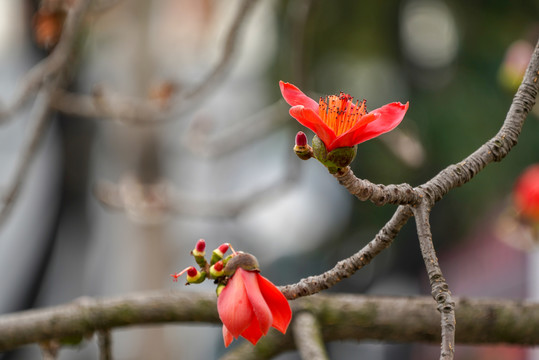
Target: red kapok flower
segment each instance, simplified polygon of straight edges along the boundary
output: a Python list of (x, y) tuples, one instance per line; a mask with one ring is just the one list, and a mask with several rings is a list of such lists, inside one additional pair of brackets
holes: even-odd
[(287, 300), (278, 288), (256, 271), (250, 271), (238, 268), (220, 294), (217, 302), (219, 315), (223, 323), (223, 333), (224, 341), (226, 348), (235, 339), (242, 336), (253, 344), (257, 343), (260, 338), (267, 333), (272, 326), (281, 332), (285, 333), (291, 320), (292, 313)]
[(341, 147), (351, 147), (392, 130), (401, 122), (408, 108), (408, 103), (402, 104), (398, 102), (391, 103), (368, 113), (366, 109), (366, 100), (353, 102), (353, 98), (347, 94), (331, 95), (321, 99), (317, 102), (307, 96), (294, 85), (280, 81), (280, 88), (283, 96), (287, 103), (293, 107), (289, 110), (290, 115), (303, 125), (312, 130), (322, 140), (328, 152)]
[(523, 217), (539, 223), (539, 163), (528, 167), (518, 179), (514, 191), (514, 202), (517, 209)]

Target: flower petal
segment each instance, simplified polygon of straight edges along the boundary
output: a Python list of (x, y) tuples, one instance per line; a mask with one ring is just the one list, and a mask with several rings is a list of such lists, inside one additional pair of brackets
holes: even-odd
[(223, 325), (222, 330), (225, 347), (228, 347), (233, 340), (233, 336), (228, 330), (225, 325)]
[[(330, 145), (331, 150), (340, 147), (349, 146), (353, 146), (371, 139), (392, 130), (401, 123), (410, 103), (402, 104), (398, 102), (394, 102), (372, 111), (361, 119), (359, 123), (347, 132), (343, 134)], [(372, 118), (364, 119), (370, 116), (378, 116), (373, 120)]]
[[(272, 313), (262, 294), (258, 284), (257, 278), (258, 272), (248, 271), (241, 268), (236, 269), (236, 276), (242, 276), (247, 296), (250, 302), (252, 309), (259, 324), (260, 331), (265, 335), (269, 330), (273, 322), (273, 318)], [(252, 318), (251, 323), (256, 322)]]
[(286, 331), (291, 320), (292, 312), (289, 304), (287, 300), (280, 290), (272, 283), (270, 281), (259, 274), (257, 274), (258, 284), (262, 294), (272, 313), (273, 317), (273, 322), (272, 326), (284, 334)]
[(334, 131), (330, 128), (322, 121), (317, 112), (302, 106), (293, 106), (289, 111), (290, 115), (303, 125), (311, 130), (322, 140), (326, 147), (334, 141), (336, 137)]
[(292, 106), (301, 105), (307, 108), (311, 109), (316, 112), (318, 112), (319, 104), (313, 99), (304, 94), (304, 93), (295, 86), (289, 83), (285, 83), (282, 81), (280, 81), (279, 84), (282, 95), (287, 103)]
[(250, 326), (254, 314), (249, 300), (247, 295), (242, 276), (239, 276), (237, 271), (222, 291), (218, 298), (217, 304), (219, 316), (224, 325), (232, 335), (236, 338), (240, 336), (242, 332)]
[(242, 332), (241, 336), (248, 340), (250, 342), (254, 345), (255, 345), (264, 334), (262, 332), (260, 328), (260, 325), (255, 316), (250, 326), (243, 332)]

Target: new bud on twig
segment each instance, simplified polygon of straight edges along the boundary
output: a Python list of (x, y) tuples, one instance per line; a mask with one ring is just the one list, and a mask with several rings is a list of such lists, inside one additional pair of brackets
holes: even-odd
[(220, 260), (223, 259), (224, 255), (228, 250), (230, 246), (230, 244), (229, 243), (225, 243), (221, 245), (217, 248), (218, 249), (213, 250), (211, 259), (210, 263), (213, 265), (214, 264)]
[(188, 284), (196, 283), (200, 283), (204, 281), (207, 273), (199, 271), (195, 268), (194, 267), (190, 267), (187, 271), (187, 280)]
[(206, 263), (207, 263), (205, 257), (205, 249), (206, 245), (204, 239), (199, 239), (195, 247), (190, 253), (194, 256), (195, 260), (200, 267), (205, 267)]
[(224, 265), (222, 260), (220, 260), (214, 264), (210, 267), (210, 276), (213, 278), (218, 278), (224, 275)]
[(303, 160), (307, 160), (311, 158), (313, 154), (312, 148), (308, 145), (306, 134), (301, 131), (299, 131), (296, 135), (295, 142), (294, 151), (299, 158)]

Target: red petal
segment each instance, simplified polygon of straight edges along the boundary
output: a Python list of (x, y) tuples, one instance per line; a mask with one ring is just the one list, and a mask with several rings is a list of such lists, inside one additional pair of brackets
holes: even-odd
[(254, 345), (258, 342), (260, 338), (264, 335), (260, 329), (260, 325), (255, 316), (251, 324), (251, 325), (240, 335), (249, 341)]
[(362, 142), (357, 140), (362, 136), (364, 130), (369, 123), (375, 121), (379, 118), (380, 114), (369, 113), (361, 118), (356, 125), (335, 139), (327, 148), (328, 151), (331, 151), (337, 148), (342, 147), (351, 147), (356, 145), (360, 142)]
[[(239, 268), (236, 272), (236, 276), (242, 276), (247, 296), (250, 302), (253, 311), (258, 322), (260, 331), (265, 335), (269, 330), (273, 322), (273, 318), (272, 313), (261, 292), (257, 279), (258, 272), (249, 271)], [(255, 323), (255, 319), (251, 319), (251, 323)], [(241, 335), (245, 337), (245, 333)]]
[[(401, 123), (410, 103), (402, 104), (397, 102), (393, 102), (373, 111), (363, 117), (359, 123), (347, 132), (339, 137), (335, 142), (330, 145), (331, 149), (347, 146), (353, 146), (371, 139), (392, 130)], [(365, 126), (363, 118), (366, 118), (370, 115), (376, 115), (377, 117), (374, 121), (370, 119)]]
[(272, 326), (284, 334), (286, 331), (291, 320), (292, 312), (289, 304), (287, 300), (280, 290), (272, 283), (270, 281), (259, 274), (257, 274), (258, 283), (263, 296), (271, 311), (273, 316), (273, 322)]
[(334, 141), (336, 137), (334, 131), (330, 128), (322, 121), (317, 112), (309, 109), (302, 106), (293, 106), (289, 111), (290, 115), (303, 125), (308, 128), (312, 130), (322, 141), (326, 146), (326, 147)]
[(254, 314), (243, 283), (243, 277), (238, 275), (238, 270), (235, 275), (234, 274), (219, 296), (217, 302), (219, 317), (230, 333), (236, 338), (238, 338), (244, 330), (250, 326)]
[(279, 84), (282, 95), (287, 103), (292, 106), (302, 105), (307, 108), (311, 109), (316, 112), (318, 112), (319, 105), (318, 102), (307, 96), (300, 90), (295, 86), (289, 83), (285, 83), (282, 81), (280, 81)]
[(225, 347), (228, 347), (233, 340), (233, 336), (223, 324), (222, 330)]

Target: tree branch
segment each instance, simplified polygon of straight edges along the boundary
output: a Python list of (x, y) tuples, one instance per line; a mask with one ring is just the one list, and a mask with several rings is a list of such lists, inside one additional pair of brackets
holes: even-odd
[(421, 251), (427, 271), (432, 290), (432, 295), (438, 305), (438, 310), (441, 315), (441, 333), (442, 339), (440, 360), (452, 360), (454, 355), (455, 335), (455, 304), (451, 296), (451, 293), (445, 279), (442, 274), (433, 244), (429, 220), (429, 209), (424, 202), (418, 207), (413, 209), (415, 218)]
[(292, 325), (293, 335), (295, 343), (303, 360), (329, 360), (329, 358), (325, 348), (320, 326), (315, 316), (306, 311), (295, 314), (294, 321)]
[(85, 16), (88, 11), (91, 0), (82, 0), (74, 2), (69, 8), (60, 38), (58, 43), (50, 55), (37, 64), (27, 72), (21, 81), (22, 85), (18, 91), (12, 103), (0, 111), (0, 121), (5, 121), (11, 117), (46, 80), (57, 75), (60, 71), (64, 71), (73, 51), (75, 41)]
[(163, 109), (154, 101), (146, 99), (131, 98), (123, 95), (109, 95), (105, 96), (100, 92), (91, 96), (68, 93), (64, 91), (57, 92), (52, 106), (57, 110), (72, 115), (116, 120), (134, 125), (148, 125), (173, 119), (186, 112), (195, 108), (203, 97), (209, 91), (217, 88), (216, 83), (223, 79), (226, 74), (237, 51), (241, 29), (258, 0), (243, 0), (236, 16), (229, 29), (220, 59), (201, 82), (171, 99), (169, 108)]
[(364, 201), (369, 200), (379, 206), (386, 204), (409, 205), (416, 205), (421, 201), (421, 197), (410, 185), (405, 183), (396, 185), (392, 184), (388, 185), (374, 184), (367, 180), (357, 178), (349, 166), (332, 175), (353, 195), (356, 196), (359, 200)]
[[(72, 55), (76, 36), (84, 18), (84, 14), (88, 10), (91, 0), (78, 1), (69, 11), (62, 36), (54, 51), (48, 58), (33, 69), (26, 78), (30, 79), (39, 78), (39, 84), (43, 83), (42, 87), (37, 96), (31, 113), (30, 118), (35, 120), (28, 140), (23, 148), (21, 157), (17, 165), (13, 179), (2, 196), (2, 202), (0, 210), (0, 226), (11, 212), (26, 178), (29, 167), (39, 147), (40, 141), (49, 125), (50, 121), (49, 111), (54, 91), (66, 80), (69, 67), (66, 63)], [(26, 80), (31, 82), (35, 80)]]
[[(219, 324), (215, 294), (172, 291), (158, 291), (132, 294), (102, 299), (82, 298), (72, 303), (54, 307), (20, 312), (0, 316), (0, 352), (9, 350), (27, 344), (57, 339), (82, 337), (99, 330), (134, 325), (180, 322), (199, 322)], [(321, 325), (324, 341), (330, 341), (346, 339), (361, 340), (370, 339), (397, 342), (440, 342), (440, 336), (438, 315), (431, 297), (374, 297), (355, 295), (316, 295), (292, 302), (293, 312), (308, 311), (314, 315)], [(462, 299), (456, 299), (456, 313), (459, 324), (459, 332), (456, 338), (457, 342), (472, 344), (501, 343), (528, 345), (539, 345), (537, 330), (539, 326), (539, 304), (523, 301)], [(295, 347), (290, 332), (286, 335), (274, 332), (283, 347), (269, 349), (273, 355)], [(254, 349), (260, 352), (269, 337), (264, 337)]]
[(401, 229), (412, 215), (411, 211), (408, 207), (400, 206), (396, 211), (392, 218), (388, 221), (371, 242), (358, 252), (346, 259), (340, 261), (331, 269), (322, 274), (302, 279), (298, 283), (284, 286), (279, 288), (287, 298), (291, 300), (303, 296), (311, 295), (331, 287), (339, 282), (343, 279), (351, 276), (358, 270), (370, 263), (371, 260), (390, 245)]

